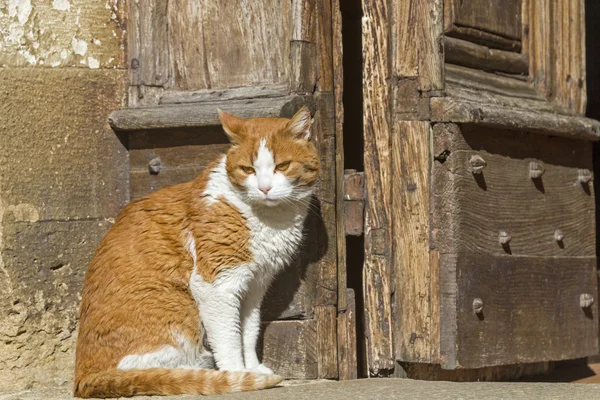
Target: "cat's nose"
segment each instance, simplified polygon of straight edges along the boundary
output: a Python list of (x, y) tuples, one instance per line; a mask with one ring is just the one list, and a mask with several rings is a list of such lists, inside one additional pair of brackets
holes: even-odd
[(266, 195), (272, 188), (272, 186), (268, 185), (264, 185), (266, 186), (259, 186), (259, 190), (265, 194)]

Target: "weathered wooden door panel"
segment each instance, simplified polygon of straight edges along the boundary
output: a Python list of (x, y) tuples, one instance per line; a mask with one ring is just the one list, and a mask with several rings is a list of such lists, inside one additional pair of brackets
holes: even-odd
[(465, 125), (442, 124), (433, 129), (434, 154), (443, 155), (433, 166), (434, 202), (434, 242), (439, 253), (441, 328), (440, 357), (444, 368), (474, 368), (575, 358), (596, 352), (598, 348), (598, 327), (596, 306), (580, 308), (580, 296), (597, 296), (595, 247), (594, 194), (589, 181), (592, 157), (590, 142), (553, 138), (537, 134)]
[(488, 33), (494, 34), (504, 38), (520, 41), (522, 34), (522, 0), (448, 0), (445, 5), (446, 31), (461, 27), (470, 28), (474, 31), (481, 31), (481, 35)]
[[(497, 255), (510, 254), (542, 257), (555, 256), (595, 256), (595, 210), (593, 188), (590, 182), (581, 183), (582, 174), (592, 174), (592, 146), (590, 142), (578, 141), (499, 129), (481, 128), (466, 125), (461, 127), (460, 134), (451, 135), (444, 148), (451, 153), (448, 160), (454, 168), (454, 199), (457, 222), (460, 226), (460, 236), (455, 238), (458, 252), (466, 251)], [(505, 232), (512, 239), (503, 246), (499, 245), (499, 232)], [(559, 243), (554, 239), (558, 231), (564, 237)]]
[[(430, 0), (363, 0), (363, 92), (365, 155), (364, 287), (366, 356), (370, 375), (388, 375), (395, 366), (393, 360), (414, 365), (443, 365), (447, 370), (539, 362), (580, 356), (598, 351), (597, 329), (576, 301), (580, 294), (594, 294), (596, 287), (593, 265), (595, 258), (595, 195), (591, 183), (592, 157), (590, 140), (599, 140), (600, 124), (582, 117), (586, 103), (583, 21), (585, 3), (581, 0)], [(485, 289), (484, 320), (477, 319), (472, 303), (480, 288)], [(537, 334), (545, 350), (535, 351)], [(515, 377), (507, 366), (499, 375)], [(526, 313), (538, 303), (538, 313)], [(569, 326), (576, 323), (581, 332)]]
[(582, 296), (597, 298), (596, 257), (548, 257), (490, 256), (474, 253), (465, 253), (458, 256), (456, 275), (457, 287), (456, 310), (456, 346), (444, 348), (442, 354), (446, 364), (453, 368), (479, 368), (487, 366), (504, 365), (579, 358), (598, 352), (598, 309), (597, 302), (582, 308)]
[(160, 130), (150, 130), (140, 131), (129, 134), (130, 172), (131, 199), (136, 199), (164, 187), (193, 180), (208, 165), (229, 148), (228, 140), (220, 127), (213, 127)]
[(139, 75), (136, 81), (144, 85), (186, 90), (209, 88), (222, 88), (287, 82), (290, 72), (290, 43), (292, 39), (292, 2), (272, 0), (266, 1), (255, 0), (242, 2), (221, 1), (196, 1), (174, 0), (166, 1), (144, 0), (131, 4), (133, 38), (129, 53), (132, 66)]
[[(337, 247), (339, 241), (336, 223), (336, 130), (342, 129), (335, 122), (333, 63), (334, 8), (338, 2), (308, 0), (264, 1), (253, 0), (240, 2), (224, 1), (141, 0), (129, 3), (129, 56), (131, 62), (129, 108), (112, 112), (110, 125), (124, 136), (130, 153), (130, 177), (131, 199), (139, 198), (164, 187), (192, 180), (230, 146), (217, 119), (217, 108), (245, 118), (262, 117), (289, 117), (306, 105), (314, 115), (313, 138), (319, 152), (322, 169), (319, 185), (305, 225), (305, 244), (294, 263), (276, 279), (263, 303), (264, 339), (261, 344), (265, 361), (278, 373), (291, 379), (338, 378), (338, 355), (337, 336), (338, 306), (344, 324), (354, 323), (347, 313), (346, 290), (338, 297)], [(343, 350), (355, 346), (346, 338), (341, 346)], [(345, 376), (353, 375), (350, 365), (344, 365)], [(335, 35), (341, 35), (341, 26), (338, 20)], [(339, 275), (346, 277), (343, 266)], [(344, 325), (343, 330), (355, 332)]]

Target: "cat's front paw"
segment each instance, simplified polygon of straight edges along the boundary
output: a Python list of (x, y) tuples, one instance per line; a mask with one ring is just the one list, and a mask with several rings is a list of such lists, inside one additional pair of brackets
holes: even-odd
[(271, 369), (267, 367), (263, 364), (259, 364), (259, 365), (247, 371), (260, 374), (270, 375), (274, 375), (274, 373)]

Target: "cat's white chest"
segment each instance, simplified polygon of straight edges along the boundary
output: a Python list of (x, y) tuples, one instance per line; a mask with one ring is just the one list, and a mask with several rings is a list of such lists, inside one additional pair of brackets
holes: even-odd
[(277, 211), (273, 210), (273, 215), (267, 217), (252, 215), (247, 218), (251, 236), (251, 250), (254, 256), (254, 268), (259, 269), (262, 273), (274, 274), (290, 264), (297, 253), (303, 238), (303, 228), (304, 216), (296, 214), (279, 215)]

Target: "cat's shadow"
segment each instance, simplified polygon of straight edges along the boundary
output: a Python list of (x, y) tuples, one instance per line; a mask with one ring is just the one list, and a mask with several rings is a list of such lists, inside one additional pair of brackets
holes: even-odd
[(304, 225), (304, 241), (298, 252), (295, 262), (280, 273), (271, 285), (263, 301), (262, 310), (262, 321), (272, 321), (282, 319), (305, 319), (310, 317), (318, 285), (320, 261), (325, 255), (329, 246), (327, 232), (322, 216), (320, 203), (314, 196), (311, 201), (310, 209)]

